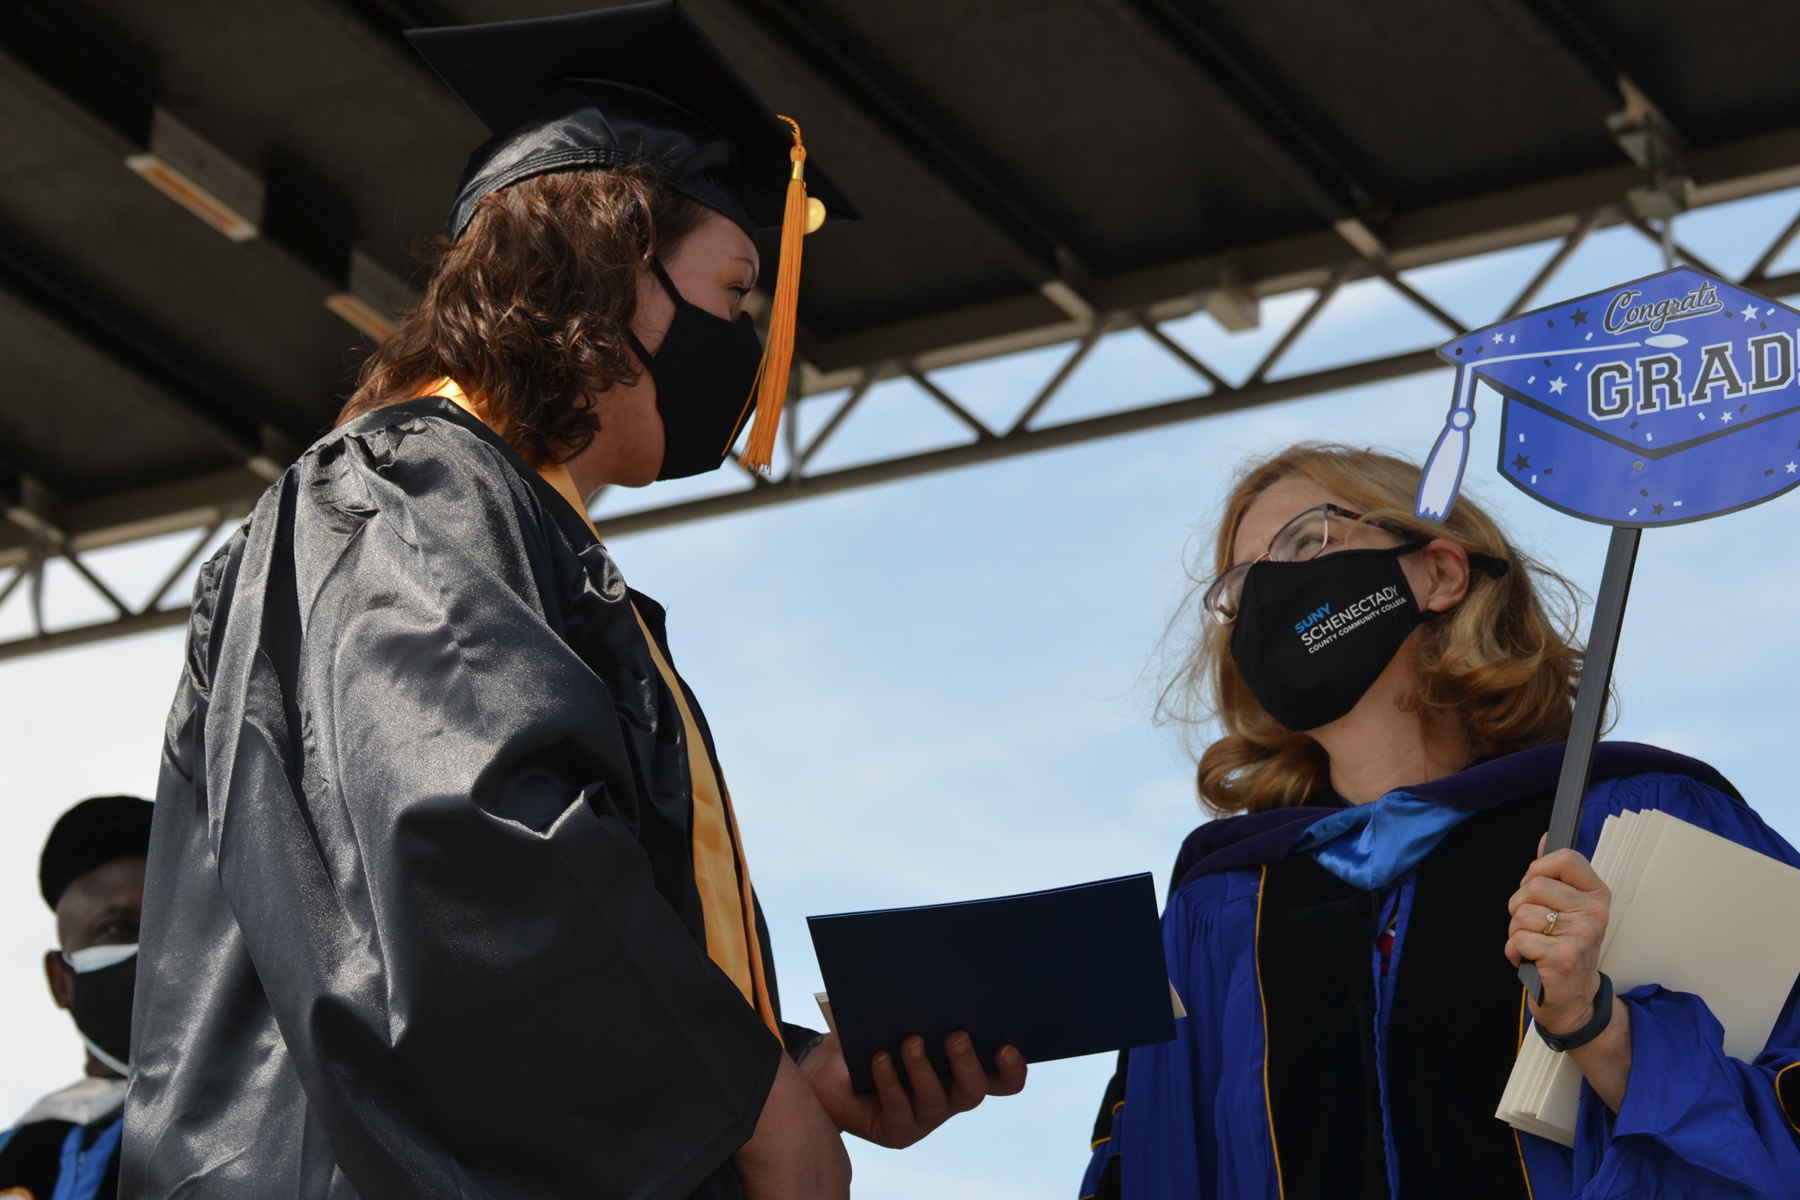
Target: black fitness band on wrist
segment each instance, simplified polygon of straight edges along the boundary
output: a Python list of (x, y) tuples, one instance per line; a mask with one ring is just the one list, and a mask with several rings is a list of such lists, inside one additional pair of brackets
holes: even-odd
[(1594, 1012), (1588, 1021), (1581, 1027), (1567, 1034), (1555, 1035), (1546, 1031), (1542, 1024), (1534, 1021), (1534, 1027), (1545, 1043), (1554, 1051), (1563, 1052), (1583, 1046), (1601, 1034), (1609, 1025), (1613, 1010), (1613, 983), (1604, 972), (1599, 972), (1600, 988), (1594, 1000)]

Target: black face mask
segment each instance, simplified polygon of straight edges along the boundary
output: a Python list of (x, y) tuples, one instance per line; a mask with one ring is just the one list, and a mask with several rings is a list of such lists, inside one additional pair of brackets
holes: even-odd
[[(90, 1050), (98, 1051), (96, 1056), (123, 1075), (130, 1056), (132, 1006), (136, 975), (136, 947), (102, 946), (63, 955), (71, 970), (73, 989), (71, 1009), (77, 1027)], [(104, 959), (126, 949), (133, 951), (130, 957), (104, 965), (89, 966), (93, 955)]]
[(717, 470), (752, 410), (750, 400), (764, 350), (748, 313), (730, 322), (688, 302), (676, 289), (660, 262), (652, 261), (652, 269), (675, 305), (675, 316), (656, 355), (650, 355), (632, 333), (632, 344), (657, 385), (657, 404), (665, 428), (665, 451), (658, 480), (669, 480)]
[(1409, 635), (1425, 618), (1397, 559), (1426, 545), (1421, 539), (1391, 549), (1342, 551), (1297, 563), (1258, 562), (1246, 574), (1230, 644), (1233, 659), (1251, 693), (1271, 716), (1292, 732), (1313, 730), (1346, 715), (1374, 683)]

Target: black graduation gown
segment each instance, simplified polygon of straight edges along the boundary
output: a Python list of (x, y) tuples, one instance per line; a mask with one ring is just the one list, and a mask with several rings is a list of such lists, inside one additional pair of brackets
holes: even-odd
[(197, 581), (184, 672), (168, 722), (146, 883), (122, 1182), (125, 1197), (674, 1197), (741, 1193), (728, 1159), (755, 1129), (782, 1047), (707, 951), (690, 850), (691, 798), (682, 720), (632, 613), (632, 600), (662, 643), (662, 609), (633, 592), (576, 512), (499, 437), (448, 401), (434, 396), (370, 413), (320, 441), (274, 485)]

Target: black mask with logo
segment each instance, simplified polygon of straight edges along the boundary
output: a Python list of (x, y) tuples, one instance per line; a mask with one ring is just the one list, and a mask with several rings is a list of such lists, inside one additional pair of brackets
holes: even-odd
[(675, 316), (656, 354), (651, 356), (632, 333), (633, 346), (657, 385), (657, 406), (664, 423), (665, 450), (658, 480), (666, 480), (696, 475), (718, 469), (752, 411), (750, 399), (764, 351), (751, 317), (743, 313), (734, 321), (723, 319), (687, 301), (676, 288), (660, 262), (652, 260), (652, 270), (675, 305)]
[(136, 945), (91, 947), (87, 950), (63, 954), (72, 978), (71, 1011), (78, 1029), (90, 1050), (98, 1050), (96, 1057), (124, 1075), (130, 1052), (132, 1007), (136, 978)]
[(1413, 629), (1430, 615), (1420, 610), (1398, 558), (1427, 544), (1418, 539), (1390, 549), (1345, 550), (1297, 563), (1257, 562), (1246, 575), (1230, 642), (1232, 657), (1248, 688), (1265, 710), (1286, 728), (1296, 732), (1317, 729), (1347, 714), (1381, 675)]

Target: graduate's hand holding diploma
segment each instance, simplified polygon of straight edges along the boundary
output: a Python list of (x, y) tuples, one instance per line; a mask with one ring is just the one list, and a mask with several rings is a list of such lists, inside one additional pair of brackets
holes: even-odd
[[(1543, 986), (1543, 1002), (1529, 998), (1532, 1019), (1552, 1034), (1565, 1035), (1584, 1027), (1595, 1015), (1593, 1006), (1601, 989), (1598, 959), (1610, 915), (1612, 894), (1585, 856), (1567, 848), (1544, 857), (1540, 839), (1540, 857), (1534, 861), (1508, 904), (1512, 917), (1505, 953), (1516, 968), (1523, 958), (1536, 962)], [(1615, 996), (1609, 1024), (1594, 1040), (1566, 1051), (1607, 1107), (1616, 1113), (1623, 1100), (1631, 1065), (1630, 1010)]]
[[(888, 1148), (903, 1148), (917, 1142), (954, 1115), (976, 1108), (987, 1095), (1014, 1095), (1023, 1089), (1028, 1069), (1023, 1056), (1013, 1046), (1002, 1047), (996, 1055), (997, 1072), (985, 1072), (967, 1034), (958, 1032), (946, 1037), (944, 1050), (953, 1072), (948, 1090), (933, 1068), (920, 1037), (908, 1038), (902, 1045), (900, 1067), (886, 1051), (875, 1055), (871, 1067), (877, 1090), (873, 1095), (856, 1095), (837, 1034), (831, 1033), (807, 1055), (801, 1069), (827, 1113), (841, 1130)], [(902, 1068), (911, 1090), (900, 1080)]]
[(984, 1072), (968, 1035), (954, 1032), (944, 1045), (954, 1073), (948, 1090), (933, 1068), (918, 1036), (907, 1040), (901, 1049), (910, 1095), (888, 1053), (877, 1054), (871, 1068), (877, 1085), (875, 1095), (855, 1095), (836, 1033), (819, 1042), (798, 1067), (784, 1055), (752, 1138), (739, 1149), (734, 1160), (748, 1200), (841, 1200), (848, 1197), (852, 1169), (840, 1135), (845, 1131), (888, 1148), (903, 1148), (920, 1140), (952, 1116), (975, 1108), (988, 1095), (1012, 1095), (1023, 1089), (1028, 1068), (1022, 1055), (1009, 1045), (997, 1052), (997, 1072)]

